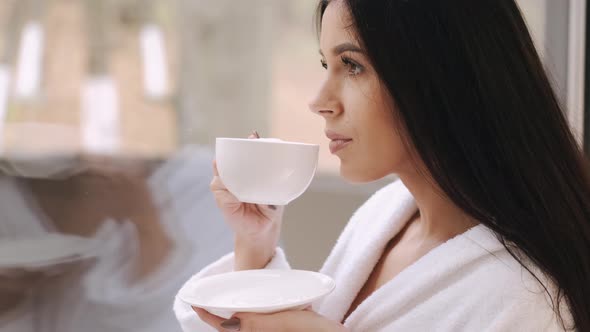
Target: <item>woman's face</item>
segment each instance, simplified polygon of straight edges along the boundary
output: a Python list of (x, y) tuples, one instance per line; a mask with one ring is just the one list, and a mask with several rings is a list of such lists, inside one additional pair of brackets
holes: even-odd
[(330, 140), (330, 150), (341, 160), (340, 173), (346, 179), (353, 182), (366, 182), (379, 179), (389, 174), (399, 172), (410, 159), (395, 125), (392, 112), (394, 103), (386, 89), (381, 83), (377, 74), (371, 66), (367, 57), (350, 26), (351, 18), (342, 0), (335, 0), (329, 4), (323, 16), (320, 41), (320, 52), (322, 56), (322, 64), (326, 71), (325, 79), (317, 95), (310, 104), (310, 110), (324, 118), (326, 125), (326, 135)]

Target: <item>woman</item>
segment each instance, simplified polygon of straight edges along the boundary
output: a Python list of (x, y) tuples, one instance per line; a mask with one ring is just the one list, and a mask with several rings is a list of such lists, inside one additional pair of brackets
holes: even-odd
[[(341, 159), (341, 175), (352, 182), (368, 182), (395, 172), (401, 179), (376, 193), (351, 219), (321, 271), (335, 278), (337, 289), (311, 310), (270, 315), (238, 314), (227, 321), (196, 308), (199, 320), (177, 301), (177, 316), (186, 331), (203, 331), (203, 322), (220, 331), (553, 331), (568, 330), (590, 331), (590, 178), (581, 152), (571, 134), (514, 0), (323, 0), (318, 8), (321, 26), (320, 46), (326, 78), (316, 98), (310, 109), (324, 118), (331, 151)], [(235, 252), (197, 274), (194, 278), (231, 270), (287, 267), (282, 251), (275, 248), (280, 230), (282, 210), (239, 203), (215, 176), (211, 186), (218, 203), (236, 235)]]

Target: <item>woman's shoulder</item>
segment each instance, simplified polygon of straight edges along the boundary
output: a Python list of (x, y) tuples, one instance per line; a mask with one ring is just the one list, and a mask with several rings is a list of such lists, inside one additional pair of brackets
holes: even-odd
[[(491, 307), (499, 309), (494, 313), (493, 330), (531, 330), (531, 324), (543, 331), (562, 331), (561, 322), (556, 314), (554, 303), (557, 295), (557, 286), (523, 254), (516, 248), (507, 249), (486, 226), (480, 225), (477, 231), (471, 232), (466, 236), (473, 245), (472, 250), (480, 250), (482, 255), (477, 255), (479, 262), (465, 278), (464, 282), (471, 285), (477, 285), (477, 289), (472, 289), (477, 295), (473, 298), (485, 299), (483, 304), (474, 306), (484, 310)], [(563, 301), (559, 309), (567, 323), (570, 319), (567, 304)]]
[[(571, 326), (571, 318), (567, 304), (562, 298), (559, 308), (554, 307), (557, 294), (556, 286), (541, 273), (536, 271), (534, 275), (527, 269), (515, 263), (515, 269), (503, 269), (498, 266), (503, 263), (497, 263), (498, 267), (495, 272), (487, 275), (486, 282), (481, 282), (480, 286), (484, 293), (482, 308), (495, 303), (499, 310), (494, 315), (491, 326), (491, 330), (498, 331), (510, 330), (519, 331), (529, 330), (544, 331), (565, 331), (561, 319), (563, 318), (566, 326)], [(561, 311), (561, 317), (556, 314)]]

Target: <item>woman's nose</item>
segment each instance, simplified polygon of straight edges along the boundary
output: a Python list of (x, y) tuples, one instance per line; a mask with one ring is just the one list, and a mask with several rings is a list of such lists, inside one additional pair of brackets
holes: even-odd
[(320, 88), (315, 98), (309, 102), (309, 107), (310, 111), (321, 116), (326, 117), (334, 117), (341, 113), (342, 108), (340, 103), (336, 97), (334, 92), (330, 90), (326, 83)]

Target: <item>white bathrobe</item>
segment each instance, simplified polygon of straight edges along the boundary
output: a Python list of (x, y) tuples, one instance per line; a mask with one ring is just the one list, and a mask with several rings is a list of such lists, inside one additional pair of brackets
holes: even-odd
[[(403, 331), (535, 331), (562, 331), (547, 296), (533, 277), (517, 263), (489, 229), (482, 225), (478, 225), (432, 250), (373, 293), (355, 309), (343, 324), (354, 332)], [(341, 322), (356, 296), (367, 280), (382, 254), (388, 242), (398, 233), (417, 210), (413, 197), (401, 181), (397, 181), (380, 190), (356, 212), (344, 230), (320, 272), (333, 277), (337, 286), (333, 293), (314, 304), (314, 310), (332, 320)], [(198, 332), (211, 331), (186, 304), (176, 298), (175, 311), (184, 332)], [(233, 254), (229, 254), (207, 267), (192, 278), (197, 278), (231, 271), (233, 263)], [(289, 268), (283, 252), (279, 249), (267, 268)]]

